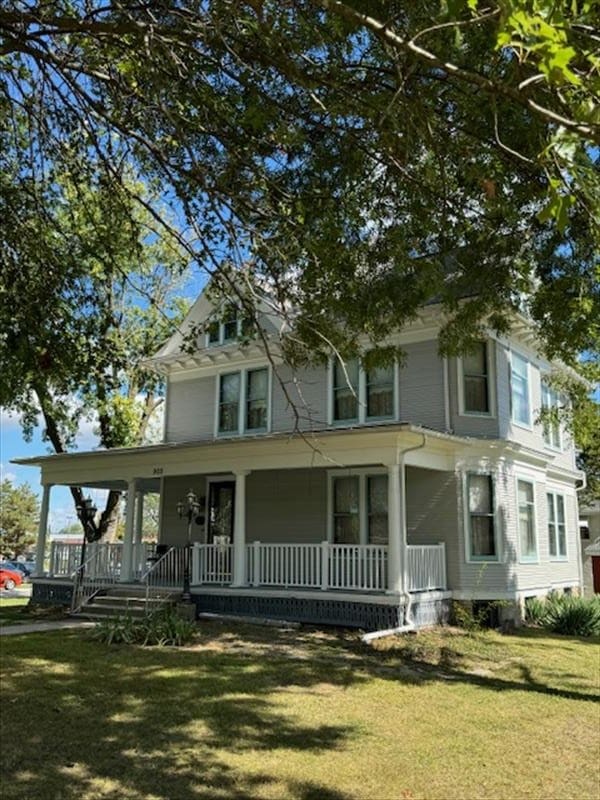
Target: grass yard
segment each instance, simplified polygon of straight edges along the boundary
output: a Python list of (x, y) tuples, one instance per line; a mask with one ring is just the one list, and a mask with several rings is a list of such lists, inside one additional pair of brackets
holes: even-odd
[(493, 798), (499, 800), (599, 800), (599, 643), (526, 631), (510, 637), (489, 633), (472, 636), (446, 630), (379, 642), (377, 648), (367, 648), (352, 633), (278, 630), (213, 622), (202, 625), (198, 643), (182, 651), (106, 646), (92, 640), (88, 632), (61, 632), (8, 637), (2, 640), (1, 791), (3, 800), (100, 800), (209, 800), (221, 798), (280, 798), (284, 800), (416, 800)]
[(18, 597), (8, 598), (0, 597), (0, 626), (19, 624), (29, 624), (42, 621), (60, 619), (65, 616), (63, 609), (55, 607), (30, 606), (29, 601), (29, 597)]

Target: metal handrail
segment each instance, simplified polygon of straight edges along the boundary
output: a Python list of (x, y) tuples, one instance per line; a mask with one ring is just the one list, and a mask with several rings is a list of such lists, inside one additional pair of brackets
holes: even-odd
[(102, 554), (102, 550), (95, 549), (93, 553), (73, 572), (71, 576), (74, 582), (71, 606), (71, 614), (81, 609), (85, 604), (104, 588), (113, 585), (116, 581), (114, 576), (103, 575), (103, 576), (92, 575), (86, 583), (85, 576), (86, 568), (94, 561), (98, 561)]
[(140, 582), (145, 584), (145, 610), (147, 614), (150, 600), (150, 588), (152, 584), (151, 581), (152, 576), (157, 573), (159, 567), (164, 566), (167, 562), (167, 561), (178, 548), (170, 547), (166, 552), (147, 569), (140, 579)]

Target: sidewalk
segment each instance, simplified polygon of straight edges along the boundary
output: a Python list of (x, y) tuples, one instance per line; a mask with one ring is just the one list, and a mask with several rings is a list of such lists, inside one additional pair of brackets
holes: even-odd
[(29, 624), (19, 624), (0, 626), (0, 636), (15, 635), (33, 633), (39, 633), (64, 629), (86, 628), (93, 627), (96, 623), (84, 620), (64, 620), (60, 621), (41, 622)]

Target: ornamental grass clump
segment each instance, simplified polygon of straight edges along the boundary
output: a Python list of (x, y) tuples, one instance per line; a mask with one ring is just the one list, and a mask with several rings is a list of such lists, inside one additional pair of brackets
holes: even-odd
[(570, 595), (551, 593), (545, 599), (533, 598), (526, 603), (526, 618), (531, 624), (543, 627), (555, 633), (585, 637), (600, 636), (600, 596), (586, 598)]
[(197, 629), (194, 622), (180, 617), (172, 607), (168, 606), (152, 613), (141, 619), (135, 619), (129, 614), (100, 621), (93, 632), (93, 637), (108, 644), (139, 644), (143, 646), (172, 646), (179, 647), (189, 644), (197, 634)]

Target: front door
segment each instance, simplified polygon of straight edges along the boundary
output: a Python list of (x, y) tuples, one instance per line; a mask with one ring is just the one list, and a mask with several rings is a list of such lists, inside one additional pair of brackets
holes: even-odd
[(207, 543), (227, 544), (233, 542), (234, 509), (235, 495), (235, 481), (230, 481), (210, 482), (209, 487)]

